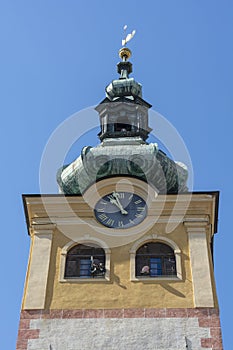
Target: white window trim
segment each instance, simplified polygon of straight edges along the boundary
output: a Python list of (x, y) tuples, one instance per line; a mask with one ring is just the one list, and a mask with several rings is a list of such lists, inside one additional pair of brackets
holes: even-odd
[[(147, 281), (147, 282), (151, 281), (172, 280), (182, 280), (182, 272), (181, 255), (181, 251), (178, 246), (175, 242), (163, 236), (160, 236), (156, 234), (152, 234), (152, 235), (145, 236), (140, 239), (136, 241), (130, 250), (130, 277), (131, 281)], [(135, 267), (136, 253), (139, 247), (148, 242), (159, 242), (164, 243), (170, 246), (174, 251), (174, 253), (176, 261), (176, 266), (177, 274), (178, 275), (169, 277), (171, 276), (152, 277), (148, 278), (144, 277), (137, 278), (135, 274)]]
[[(85, 238), (80, 238), (77, 242), (73, 241), (68, 242), (62, 249), (61, 253), (60, 262), (60, 269), (59, 282), (65, 283), (69, 283), (96, 282), (110, 281), (110, 258), (111, 252), (110, 248), (106, 245), (106, 243), (101, 240), (94, 237), (89, 237), (87, 238), (83, 237)], [(105, 269), (106, 271), (104, 277), (100, 278), (65, 278), (65, 270), (67, 254), (70, 249), (79, 244), (95, 244), (97, 245), (105, 251)]]

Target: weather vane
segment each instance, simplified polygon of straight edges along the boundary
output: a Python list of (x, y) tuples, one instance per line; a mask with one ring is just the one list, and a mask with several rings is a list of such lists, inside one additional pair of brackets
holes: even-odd
[(124, 29), (125, 37), (122, 41), (122, 47), (126, 45), (134, 36), (136, 32), (136, 30), (133, 30), (132, 33), (130, 33), (126, 35), (127, 25), (126, 25), (122, 28)]

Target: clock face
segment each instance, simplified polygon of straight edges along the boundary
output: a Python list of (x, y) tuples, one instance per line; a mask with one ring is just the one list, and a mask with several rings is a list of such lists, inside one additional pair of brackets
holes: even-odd
[(113, 192), (106, 195), (99, 200), (96, 205), (94, 210), (96, 218), (100, 223), (110, 228), (118, 229), (129, 228), (138, 224), (142, 222), (145, 218), (147, 213), (147, 209), (146, 202), (141, 197), (136, 194), (128, 192)]

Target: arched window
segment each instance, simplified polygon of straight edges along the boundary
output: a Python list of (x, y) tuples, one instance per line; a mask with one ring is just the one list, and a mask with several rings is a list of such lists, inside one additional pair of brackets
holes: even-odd
[(136, 262), (135, 266), (136, 270), (135, 273), (137, 278), (140, 277), (154, 277), (169, 276), (173, 276), (177, 274), (176, 269), (176, 261), (174, 252), (172, 248), (166, 244), (159, 242), (147, 242), (142, 245), (136, 252)]
[(132, 127), (129, 122), (128, 118), (124, 117), (120, 117), (116, 120), (115, 125), (115, 131), (131, 131)]
[(79, 244), (72, 247), (68, 252), (66, 257), (65, 274), (65, 278), (83, 278), (100, 277), (104, 277), (105, 273), (105, 253), (104, 249), (96, 245), (91, 244), (91, 245)]

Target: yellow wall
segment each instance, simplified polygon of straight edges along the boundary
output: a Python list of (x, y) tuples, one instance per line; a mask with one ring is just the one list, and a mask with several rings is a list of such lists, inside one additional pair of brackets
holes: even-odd
[[(153, 235), (155, 240), (157, 235), (174, 242), (181, 252), (181, 263), (182, 279), (170, 280), (155, 279), (139, 280), (130, 280), (130, 252), (135, 243), (130, 241), (132, 236), (119, 247), (111, 248), (111, 259), (110, 280), (95, 279), (71, 281), (61, 281), (61, 251), (71, 241), (69, 237), (91, 237), (105, 241), (108, 246), (112, 238), (92, 225), (96, 223), (93, 214), (93, 210), (79, 197), (46, 197), (42, 199), (46, 202), (46, 209), (51, 210), (52, 220), (47, 215), (41, 197), (27, 197), (27, 204), (31, 236), (31, 246), (27, 277), (25, 285), (25, 294), (22, 307), (33, 309), (38, 308), (55, 309), (110, 308), (190, 308), (198, 306), (218, 307), (210, 247), (210, 241), (213, 234), (215, 197), (208, 194), (193, 194), (190, 203), (182, 197), (174, 213), (174, 204), (177, 198), (173, 195), (167, 197), (159, 196), (152, 200), (152, 204), (144, 223), (142, 229), (153, 225), (155, 214), (161, 204), (163, 210), (158, 221), (148, 231), (143, 236)], [(166, 225), (171, 216), (175, 221), (180, 215), (184, 217), (171, 233), (166, 233)], [(38, 242), (45, 242), (36, 250), (33, 244), (35, 234)], [(42, 279), (44, 287), (37, 293), (38, 278)], [(136, 241), (142, 237), (140, 228), (138, 233), (134, 235)], [(40, 256), (43, 262), (47, 259), (43, 272), (41, 268)], [(205, 267), (198, 257), (205, 255)], [(206, 289), (204, 277), (209, 284)], [(208, 288), (208, 301), (206, 302), (206, 292)], [(37, 250), (37, 260), (33, 255)], [(67, 211), (67, 202), (71, 210)], [(104, 191), (111, 191), (103, 186)], [(97, 183), (102, 186), (103, 181)], [(135, 233), (136, 227), (131, 231)], [(146, 226), (146, 222), (152, 225)], [(206, 236), (208, 244), (206, 248)]]
[[(183, 280), (167, 281), (130, 281), (130, 256), (129, 252), (134, 242), (124, 246), (111, 249), (111, 270), (110, 281), (104, 281), (102, 282), (93, 280), (93, 282), (63, 283), (59, 282), (60, 264), (61, 248), (70, 241), (62, 234), (57, 231), (54, 235), (50, 264), (49, 279), (47, 289), (46, 308), (56, 309), (65, 308), (63, 309), (84, 308), (118, 308), (159, 307), (193, 307), (193, 294), (189, 261), (187, 236), (182, 225), (180, 225), (175, 232), (169, 235), (169, 239), (173, 240), (179, 247), (182, 252), (182, 262)], [(153, 228), (150, 232), (152, 234)]]

